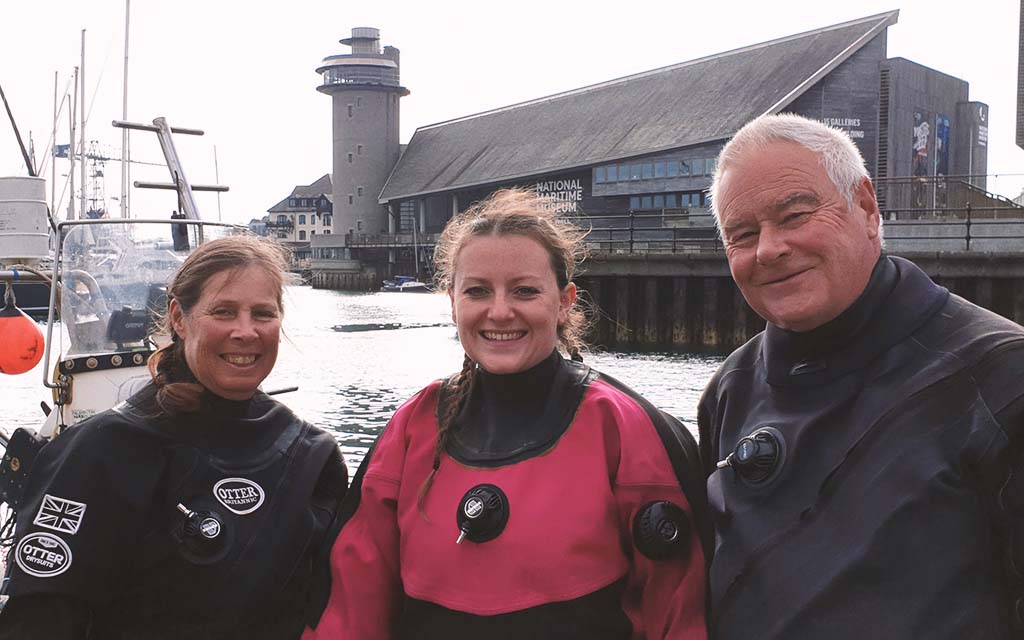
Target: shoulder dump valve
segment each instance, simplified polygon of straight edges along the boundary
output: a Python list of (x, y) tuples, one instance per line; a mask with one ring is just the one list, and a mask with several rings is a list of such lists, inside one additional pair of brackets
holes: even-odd
[(509, 516), (509, 499), (499, 487), (489, 484), (479, 484), (470, 489), (459, 502), (456, 517), (460, 532), (456, 543), (460, 545), (465, 538), (477, 544), (494, 539), (505, 529)]
[(785, 444), (781, 433), (773, 427), (765, 427), (739, 440), (733, 452), (717, 464), (717, 468), (732, 467), (740, 479), (751, 485), (763, 484), (775, 477), (782, 467), (785, 455)]
[(634, 542), (639, 551), (652, 560), (662, 560), (688, 548), (690, 537), (689, 523), (686, 514), (679, 506), (667, 501), (656, 501), (644, 505), (634, 518), (633, 527)]

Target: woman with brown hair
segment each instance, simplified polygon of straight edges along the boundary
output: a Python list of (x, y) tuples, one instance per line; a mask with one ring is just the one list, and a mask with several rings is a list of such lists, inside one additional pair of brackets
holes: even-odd
[(8, 589), (10, 600), (0, 617), (0, 639), (46, 640), (196, 638), (288, 639), (300, 636), (305, 598), (313, 577), (313, 560), (346, 487), (347, 474), (334, 438), (300, 419), (257, 388), (275, 365), (281, 326), (287, 258), (281, 247), (252, 237), (236, 236), (205, 243), (184, 261), (169, 286), (165, 324), (172, 340), (149, 358), (153, 382), (120, 405), (80, 423), (45, 446), (34, 463), (19, 520)]
[(548, 209), (546, 201), (526, 190), (503, 190), (452, 219), (434, 250), (440, 285), (448, 292), (465, 359), (460, 373), (428, 386), (399, 409), (364, 460), (336, 521), (337, 537), (330, 554), (332, 588), (319, 602), (325, 607), (303, 638), (360, 640), (402, 638), (458, 640), (462, 638), (599, 639), (703, 639), (708, 531), (703, 483), (695, 442), (680, 424), (619, 383), (581, 363), (583, 317), (572, 278), (582, 250), (582, 233)]

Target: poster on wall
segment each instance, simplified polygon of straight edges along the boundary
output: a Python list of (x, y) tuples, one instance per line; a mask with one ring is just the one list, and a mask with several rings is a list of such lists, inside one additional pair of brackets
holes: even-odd
[(949, 157), (950, 117), (937, 113), (935, 121), (935, 159), (934, 174), (937, 178), (934, 207), (945, 207), (947, 203), (946, 181), (937, 179), (949, 174)]
[(914, 208), (926, 208), (927, 199), (927, 176), (929, 175), (928, 158), (932, 132), (928, 114), (920, 110), (915, 110), (914, 114), (912, 151), (911, 174), (915, 178), (912, 182), (912, 200)]
[(978, 122), (977, 131), (977, 145), (980, 147), (987, 147), (988, 135), (988, 105), (980, 104), (978, 106), (978, 114), (977, 118)]

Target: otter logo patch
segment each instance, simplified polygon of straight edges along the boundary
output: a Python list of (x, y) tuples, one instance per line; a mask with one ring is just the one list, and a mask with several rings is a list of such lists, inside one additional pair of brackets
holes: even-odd
[(265, 496), (264, 490), (257, 484), (250, 480), (242, 478), (225, 478), (216, 483), (213, 490), (215, 498), (224, 506), (235, 514), (244, 515), (256, 511), (263, 503)]
[(72, 564), (72, 554), (69, 546), (63, 540), (52, 534), (46, 533), (33, 533), (21, 539), (14, 552), (16, 563), (27, 574), (41, 578), (53, 577), (65, 572)]

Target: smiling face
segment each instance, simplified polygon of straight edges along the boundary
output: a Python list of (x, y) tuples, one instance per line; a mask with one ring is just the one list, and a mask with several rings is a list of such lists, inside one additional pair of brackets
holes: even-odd
[(458, 253), (450, 295), (452, 302), (452, 314), (463, 347), (469, 357), (490, 373), (509, 374), (529, 369), (550, 355), (558, 343), (558, 327), (565, 322), (576, 296), (575, 284), (570, 283), (563, 289), (559, 288), (548, 251), (533, 238), (516, 235), (470, 237)]
[(171, 301), (168, 309), (173, 330), (183, 340), (186, 361), (199, 382), (214, 394), (230, 400), (244, 400), (252, 397), (258, 386), (271, 372), (277, 358), (282, 314), (278, 302), (279, 292), (272, 279), (259, 267), (251, 266), (222, 272), (209, 278), (204, 285), (200, 298), (191, 310), (185, 313), (176, 299)]
[(855, 189), (852, 209), (831, 181), (816, 154), (797, 143), (781, 141), (747, 152), (726, 168), (721, 177), (717, 204), (730, 270), (745, 299), (757, 313), (780, 328), (805, 332), (827, 323), (848, 308), (864, 290), (880, 253), (879, 214), (871, 183), (865, 179)]

